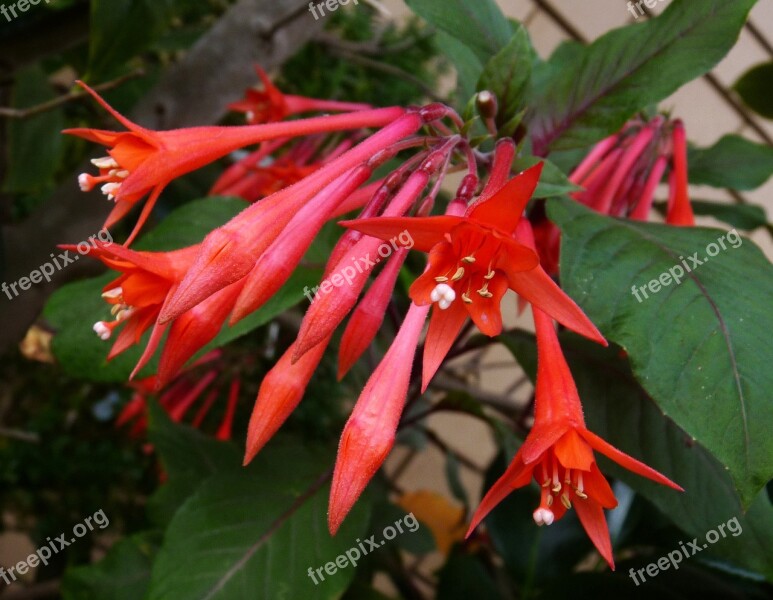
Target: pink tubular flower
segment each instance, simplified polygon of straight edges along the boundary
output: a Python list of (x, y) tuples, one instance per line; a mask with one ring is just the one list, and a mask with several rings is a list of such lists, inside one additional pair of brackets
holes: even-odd
[(402, 326), (386, 354), (367, 382), (342, 433), (332, 483), (328, 514), (328, 526), (331, 534), (335, 534), (346, 516), (373, 476), (381, 466), (393, 446), (398, 425), (406, 399), (413, 360), (418, 342), (429, 308), (411, 305)]
[(148, 217), (162, 190), (173, 180), (214, 161), (237, 149), (269, 140), (321, 133), (387, 125), (404, 113), (404, 109), (397, 107), (381, 109), (364, 110), (343, 115), (325, 116), (280, 123), (232, 127), (207, 126), (165, 131), (153, 131), (135, 124), (110, 107), (97, 93), (82, 82), (78, 82), (115, 118), (127, 128), (127, 132), (115, 132), (85, 128), (69, 129), (63, 131), (109, 147), (108, 156), (92, 161), (99, 169), (99, 176), (83, 174), (78, 178), (82, 191), (89, 191), (98, 185), (109, 200), (115, 200), (115, 206), (108, 217), (104, 227), (109, 227), (126, 215), (145, 195), (150, 194), (136, 225), (126, 244), (132, 241)]
[(201, 245), (201, 250), (182, 283), (160, 316), (161, 323), (175, 318), (213, 293), (247, 275), (261, 255), (280, 234), (300, 209), (308, 203), (320, 202), (318, 196), (323, 189), (345, 173), (366, 161), (382, 150), (417, 131), (425, 121), (420, 111), (413, 111), (407, 113), (293, 186), (286, 188), (247, 208), (226, 224), (208, 234)]
[[(648, 121), (636, 119), (626, 124), (621, 131), (599, 142), (569, 176), (570, 181), (585, 189), (569, 194), (573, 199), (603, 214), (637, 220), (649, 220), (656, 190), (669, 166), (669, 198), (666, 222), (675, 225), (695, 225), (689, 198), (687, 172), (687, 153), (684, 126), (680, 120), (670, 121), (660, 115)], [(548, 273), (556, 274), (558, 270), (560, 231), (543, 216), (533, 218), (541, 263)]]

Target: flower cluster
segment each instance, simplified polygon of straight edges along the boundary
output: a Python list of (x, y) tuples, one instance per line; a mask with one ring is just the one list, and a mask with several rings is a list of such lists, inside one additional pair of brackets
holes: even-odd
[[(628, 122), (619, 132), (599, 142), (569, 175), (569, 180), (582, 189), (571, 194), (572, 199), (602, 214), (644, 221), (650, 218), (656, 190), (667, 171), (669, 192), (666, 213), (666, 223), (680, 226), (694, 226), (694, 217), (688, 193), (687, 150), (685, 130), (681, 120), (671, 120), (659, 115), (649, 120), (637, 118)], [(545, 218), (535, 219), (535, 232), (541, 261), (550, 274), (558, 273), (560, 231)]]
[[(410, 108), (379, 108), (285, 96), (259, 71), (264, 91), (251, 90), (234, 108), (246, 112), (250, 125), (151, 132), (127, 120), (91, 92), (129, 131), (119, 133), (80, 128), (69, 132), (108, 146), (108, 157), (94, 161), (101, 173), (80, 176), (84, 190), (98, 184), (115, 206), (106, 224), (114, 223), (149, 194), (137, 224), (126, 245), (134, 239), (164, 187), (175, 178), (242, 148), (258, 145), (224, 174), (212, 191), (239, 194), (251, 203), (230, 221), (209, 233), (199, 244), (171, 252), (139, 252), (115, 245), (95, 247), (93, 255), (121, 275), (105, 287), (103, 295), (115, 319), (95, 324), (97, 335), (108, 340), (121, 327), (109, 355), (114, 357), (152, 331), (135, 374), (164, 342), (155, 384), (168, 385), (195, 353), (215, 336), (226, 321), (232, 325), (261, 307), (288, 279), (324, 224), (359, 209), (358, 218), (341, 222), (345, 229), (328, 259), (323, 278), (376, 251), (382, 240), (409, 239), (412, 248), (428, 255), (427, 269), (410, 285), (411, 304), (392, 343), (366, 383), (343, 430), (330, 493), (329, 528), (334, 534), (392, 448), (411, 384), (411, 371), (426, 321), (420, 389), (424, 392), (469, 320), (487, 337), (502, 333), (501, 299), (509, 289), (532, 307), (537, 333), (539, 358), (534, 427), (505, 474), (487, 494), (473, 518), (471, 531), (506, 494), (534, 478), (542, 489), (542, 500), (533, 517), (539, 525), (552, 523), (574, 506), (590, 538), (610, 565), (614, 565), (603, 510), (617, 504), (609, 486), (595, 463), (594, 449), (636, 473), (680, 490), (673, 482), (608, 444), (585, 428), (580, 400), (554, 330), (554, 321), (598, 343), (607, 344), (598, 329), (554, 281), (536, 248), (531, 222), (524, 217), (542, 172), (542, 163), (511, 177), (517, 144), (510, 138), (499, 139), (487, 152), (473, 146), (463, 120), (442, 103)], [(245, 463), (251, 461), (298, 405), (336, 330), (349, 317), (339, 350), (339, 377), (343, 377), (373, 341), (380, 328), (408, 249), (407, 245), (390, 255), (363, 296), (375, 264), (357, 270), (350, 283), (316, 299), (308, 308), (295, 341), (263, 379), (248, 428)], [(602, 142), (576, 170), (572, 179), (586, 188), (575, 199), (609, 214), (643, 214), (665, 169), (667, 155), (673, 156), (672, 193), (669, 222), (688, 223), (683, 128), (658, 120), (630, 125), (620, 134)], [(443, 214), (434, 214), (437, 196), (448, 173), (460, 171), (463, 177)], [(376, 168), (399, 155), (402, 162), (382, 179), (372, 181)], [(287, 115), (319, 110), (341, 113), (282, 121)], [(674, 132), (670, 147), (660, 135), (669, 127)]]

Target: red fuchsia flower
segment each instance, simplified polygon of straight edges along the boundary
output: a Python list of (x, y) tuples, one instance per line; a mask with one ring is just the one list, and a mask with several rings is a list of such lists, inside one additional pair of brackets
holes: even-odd
[(97, 93), (82, 82), (78, 82), (115, 118), (129, 131), (115, 132), (87, 128), (69, 129), (63, 131), (109, 147), (108, 156), (92, 161), (100, 170), (98, 177), (83, 173), (78, 179), (82, 190), (89, 191), (98, 185), (109, 200), (115, 200), (115, 206), (106, 220), (105, 227), (109, 227), (126, 215), (144, 196), (150, 194), (136, 225), (126, 244), (132, 241), (148, 217), (162, 190), (173, 180), (220, 158), (237, 149), (269, 140), (326, 132), (384, 126), (403, 114), (405, 110), (398, 107), (357, 111), (344, 115), (325, 116), (288, 122), (236, 127), (206, 126), (164, 131), (155, 131), (144, 128), (125, 118), (106, 103)]
[(112, 308), (113, 321), (98, 321), (93, 329), (102, 340), (109, 340), (118, 326), (122, 327), (108, 355), (108, 361), (140, 341), (143, 334), (152, 327), (153, 331), (144, 353), (132, 374), (133, 377), (147, 362), (155, 351), (165, 331), (169, 331), (160, 360), (156, 383), (161, 388), (174, 378), (193, 355), (216, 336), (235, 303), (243, 284), (239, 282), (225, 288), (182, 315), (170, 327), (158, 325), (157, 318), (169, 295), (179, 284), (190, 267), (199, 247), (194, 246), (171, 252), (137, 252), (115, 244), (106, 244), (96, 241), (90, 253), (109, 267), (120, 272), (120, 276), (105, 286), (102, 296)]
[(416, 249), (429, 253), (429, 268), (411, 286), (409, 293), (415, 303), (421, 305), (435, 305), (431, 318), (425, 346), (422, 390), (426, 388), (469, 316), (483, 334), (497, 336), (502, 330), (500, 303), (506, 291), (511, 289), (533, 304), (542, 308), (567, 327), (600, 343), (606, 343), (603, 337), (575, 303), (561, 291), (540, 266), (535, 253), (513, 237), (524, 209), (537, 185), (542, 168), (540, 164), (513, 178), (498, 191), (473, 203), (462, 216), (358, 219), (340, 224), (383, 240), (391, 239), (399, 232), (408, 230)]
[(587, 534), (601, 555), (614, 570), (614, 564), (609, 534), (603, 510), (615, 508), (617, 501), (608, 483), (598, 468), (593, 451), (599, 452), (632, 472), (680, 491), (684, 489), (658, 472), (617, 449), (587, 429), (577, 389), (561, 349), (552, 319), (536, 306), (532, 306), (537, 338), (538, 358), (535, 398), (535, 420), (532, 429), (506, 471), (487, 493), (473, 516), (467, 537), (494, 507), (513, 491), (528, 484), (533, 478), (541, 490), (540, 504), (532, 515), (537, 525), (549, 525), (562, 518), (568, 509), (574, 507)]
[[(431, 105), (420, 109), (408, 111), (388, 125), (291, 187), (282, 190), (248, 207), (229, 222), (208, 234), (193, 265), (159, 317), (162, 323), (175, 318), (217, 291), (247, 275), (255, 266), (257, 261), (285, 229), (298, 212), (305, 206), (323, 204), (331, 190), (323, 191), (329, 186), (337, 187), (336, 179), (367, 162), (414, 133), (424, 124), (444, 116), (444, 109)], [(336, 207), (327, 214), (330, 218), (340, 207)], [(348, 200), (341, 198), (341, 205)]]
[[(151, 397), (157, 396), (159, 404), (175, 422), (181, 422), (197, 402), (203, 398), (197, 411), (190, 424), (199, 429), (222, 391), (215, 382), (220, 370), (219, 362), (222, 357), (222, 351), (214, 350), (193, 363), (169, 385), (161, 387), (157, 376), (155, 375), (129, 383), (129, 387), (134, 390), (131, 400), (123, 409), (116, 420), (115, 427), (121, 427), (131, 424), (129, 435), (134, 438), (142, 436), (147, 429), (148, 403)], [(239, 379), (233, 379), (230, 385), (225, 409), (220, 423), (214, 436), (222, 440), (231, 439), (233, 422), (240, 386)], [(203, 376), (194, 378), (189, 371), (208, 364), (208, 370)]]
[[(687, 151), (684, 127), (680, 120), (668, 121), (660, 115), (647, 122), (638, 119), (630, 122), (619, 132), (599, 142), (569, 176), (570, 181), (585, 189), (569, 194), (573, 199), (603, 214), (640, 220), (649, 220), (656, 190), (669, 166), (669, 200), (665, 222), (675, 225), (694, 225), (694, 218), (689, 199), (687, 171)], [(560, 230), (541, 215), (535, 219), (535, 230), (541, 262), (549, 273), (556, 274), (558, 269)]]
[(263, 89), (249, 88), (242, 100), (232, 103), (227, 107), (232, 111), (244, 113), (249, 124), (256, 124), (280, 121), (291, 115), (314, 111), (331, 112), (345, 112), (370, 109), (368, 104), (316, 99), (282, 93), (275, 85), (260, 66), (255, 66), (256, 71), (263, 85)]
[(373, 476), (381, 466), (392, 448), (407, 395), (413, 361), (421, 332), (430, 307), (412, 304), (399, 331), (386, 354), (367, 382), (342, 433), (332, 482), (328, 514), (328, 524), (331, 534), (335, 534), (346, 516)]

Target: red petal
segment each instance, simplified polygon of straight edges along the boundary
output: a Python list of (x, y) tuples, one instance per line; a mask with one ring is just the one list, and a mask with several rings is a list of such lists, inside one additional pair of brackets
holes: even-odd
[(612, 570), (615, 568), (608, 528), (604, 515), (603, 510), (599, 504), (590, 498), (575, 501), (573, 505), (578, 516), (586, 532), (596, 548), (609, 565)]
[(541, 266), (529, 271), (516, 271), (509, 269), (507, 263), (501, 263), (496, 266), (506, 272), (511, 288), (528, 301), (568, 328), (590, 339), (606, 346), (607, 342), (595, 326), (571, 298), (563, 292), (544, 270)]
[(474, 300), (471, 304), (464, 304), (471, 317), (475, 324), (482, 333), (491, 337), (501, 334), (502, 329), (501, 300), (508, 289), (508, 285), (506, 279), (500, 275), (491, 279), (489, 283), (488, 291), (494, 295), (490, 298), (483, 298), (473, 290), (470, 297)]
[(472, 205), (467, 214), (470, 219), (480, 223), (509, 233), (513, 232), (536, 188), (544, 163), (540, 162), (511, 179), (499, 191), (489, 198)]
[(437, 371), (457, 337), (467, 318), (468, 314), (461, 299), (456, 299), (447, 309), (441, 310), (438, 305), (433, 308), (424, 348), (422, 382), (422, 392), (426, 391), (429, 383)]
[(555, 455), (563, 466), (568, 469), (578, 469), (584, 471), (589, 471), (594, 463), (594, 455), (589, 445), (580, 436), (575, 429), (570, 429), (567, 433), (558, 440), (554, 447)]
[[(399, 245), (425, 252), (429, 252), (435, 244), (444, 240), (444, 235), (456, 226), (464, 221), (463, 217), (447, 216), (434, 216), (432, 217), (379, 217), (338, 222), (341, 225), (359, 231), (367, 235), (388, 241), (394, 238), (398, 238)], [(405, 242), (399, 238), (400, 234), (407, 231), (411, 238)]]
[(117, 120), (128, 129), (135, 132), (146, 132), (147, 130), (132, 122), (110, 106), (97, 92), (80, 80), (76, 80), (76, 83), (82, 87), (87, 92), (106, 110)]
[(564, 435), (569, 427), (568, 423), (556, 421), (544, 425), (538, 419), (521, 448), (521, 452), (525, 464), (529, 464), (536, 461)]
[(583, 485), (585, 493), (591, 498), (598, 502), (604, 508), (611, 509), (615, 508), (618, 504), (617, 500), (608, 482), (595, 463), (591, 467), (590, 471), (583, 473)]
[(579, 430), (580, 435), (590, 444), (593, 449), (604, 455), (629, 470), (639, 475), (650, 479), (656, 482), (680, 491), (684, 491), (683, 488), (655, 470), (614, 447), (600, 437), (588, 430)]

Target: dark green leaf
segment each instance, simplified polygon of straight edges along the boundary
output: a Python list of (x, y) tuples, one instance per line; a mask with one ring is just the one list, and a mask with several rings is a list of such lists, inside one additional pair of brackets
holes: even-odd
[[(315, 448), (306, 448), (297, 440), (275, 440), (245, 469), (235, 472), (225, 472), (209, 478), (175, 515), (166, 533), (163, 546), (154, 565), (149, 600), (188, 600), (250, 598), (273, 600), (277, 598), (331, 599), (339, 597), (349, 584), (356, 570), (349, 563), (332, 574), (324, 572), (324, 566), (335, 561), (349, 549), (358, 547), (357, 540), (365, 534), (368, 518), (368, 506), (363, 498), (358, 502), (334, 538), (327, 531), (326, 517), (329, 486), (321, 485), (323, 475), (332, 465), (332, 453)], [(315, 585), (307, 570), (322, 568)]]
[[(62, 151), (62, 137), (60, 133), (64, 125), (62, 109), (54, 109), (26, 119), (12, 119), (8, 120), (8, 157), (7, 174), (3, 184), (3, 190), (10, 193), (45, 193), (52, 185), (54, 175), (60, 163)], [(17, 75), (13, 89), (12, 104), (13, 108), (28, 108), (49, 100), (55, 97), (44, 71), (38, 66), (20, 71)]]
[(457, 74), (457, 103), (465, 103), (475, 92), (475, 87), (483, 68), (483, 64), (471, 49), (453, 36), (442, 31), (437, 31), (435, 38), (438, 48), (443, 54), (454, 66)]
[(95, 81), (111, 76), (120, 71), (127, 60), (143, 52), (160, 33), (168, 17), (169, 5), (168, 0), (92, 0), (90, 22), (91, 30), (89, 52), (89, 64), (88, 79)]
[(748, 190), (756, 189), (767, 181), (773, 174), (773, 147), (755, 143), (736, 135), (726, 135), (709, 148), (691, 148), (688, 155), (689, 177), (691, 183), (709, 185), (715, 187)]
[(658, 18), (610, 31), (582, 50), (575, 45), (561, 50), (540, 67), (546, 70), (544, 75), (535, 75), (539, 83), (531, 103), (534, 109), (530, 130), (536, 155), (544, 155), (550, 150), (585, 146), (615, 132), (637, 111), (670, 95), (682, 85), (706, 72), (718, 62), (733, 46), (755, 0), (703, 0), (699, 2), (674, 1)]
[[(691, 199), (691, 204), (695, 215), (709, 216), (742, 230), (751, 231), (759, 227), (767, 226), (767, 219), (765, 211), (761, 206), (750, 204), (730, 204), (713, 201), (706, 201)], [(666, 203), (656, 203), (657, 210), (662, 214), (666, 215)]]
[(526, 30), (523, 26), (518, 25), (509, 43), (487, 63), (477, 85), (478, 90), (488, 90), (494, 93), (498, 101), (499, 108), (496, 121), (500, 126), (512, 119), (523, 107), (535, 54)]
[(754, 67), (745, 73), (734, 85), (734, 89), (741, 97), (746, 105), (759, 114), (769, 119), (773, 119), (773, 62), (768, 62)]
[[(575, 299), (608, 339), (621, 345), (629, 355), (637, 378), (663, 411), (718, 458), (729, 471), (744, 506), (749, 506), (773, 474), (773, 438), (768, 425), (773, 421), (773, 405), (769, 392), (773, 387), (773, 371), (768, 367), (773, 357), (767, 338), (773, 329), (773, 315), (768, 306), (773, 293), (773, 268), (758, 248), (732, 231), (676, 227), (612, 219), (595, 213), (574, 202), (550, 200), (548, 215), (562, 228), (561, 273), (565, 291)], [(704, 263), (695, 266), (693, 256)]]
[(534, 198), (549, 198), (562, 196), (582, 188), (570, 182), (565, 174), (557, 167), (548, 160), (532, 156), (520, 156), (513, 162), (513, 171), (520, 172), (542, 161), (544, 164), (539, 183), (533, 195)]
[(64, 600), (137, 600), (144, 597), (148, 588), (153, 557), (156, 551), (159, 534), (149, 533), (141, 533), (121, 540), (111, 547), (105, 558), (93, 565), (79, 567), (68, 570), (63, 579), (61, 592)]
[(433, 0), (406, 0), (409, 7), (431, 25), (451, 35), (471, 49), (483, 64), (508, 44), (512, 34), (511, 25), (493, 0), (448, 0), (444, 2)]
[(148, 511), (150, 518), (159, 525), (165, 525), (184, 501), (195, 492), (201, 483), (212, 475), (230, 470), (241, 470), (241, 455), (232, 443), (219, 441), (189, 426), (173, 422), (165, 411), (153, 402), (149, 407), (150, 413), (148, 436), (160, 458), (167, 480), (148, 501)]
[(501, 597), (491, 576), (479, 558), (469, 554), (465, 554), (458, 548), (453, 550), (439, 574), (437, 593), (437, 600), (469, 600), (470, 598), (493, 599)]

